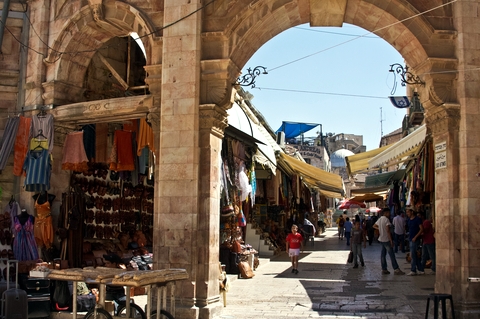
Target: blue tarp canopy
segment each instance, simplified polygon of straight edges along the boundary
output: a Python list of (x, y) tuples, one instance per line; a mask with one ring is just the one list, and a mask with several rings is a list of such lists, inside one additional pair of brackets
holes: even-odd
[(281, 127), (275, 132), (277, 133), (281, 131), (285, 132), (285, 138), (288, 139), (290, 138), (294, 138), (304, 133), (309, 131), (317, 126), (321, 125), (319, 124), (309, 123), (287, 122), (283, 121)]

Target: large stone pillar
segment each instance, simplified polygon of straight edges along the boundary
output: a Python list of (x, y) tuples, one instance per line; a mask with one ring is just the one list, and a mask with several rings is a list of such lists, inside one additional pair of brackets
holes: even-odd
[(435, 144), (447, 141), (447, 167), (436, 171), (436, 215), (437, 270), (435, 291), (452, 294), (455, 302), (455, 309), (459, 318), (478, 318), (480, 314), (480, 283), (469, 283), (468, 277), (480, 277), (479, 228), (480, 230), (480, 180), (476, 175), (480, 170), (480, 132), (477, 128), (480, 117), (480, 92), (478, 88), (480, 84), (480, 73), (471, 70), (479, 69), (480, 62), (473, 57), (478, 56), (478, 37), (480, 33), (480, 21), (477, 15), (480, 5), (477, 1), (458, 1), (453, 5), (454, 25), (458, 33), (455, 55), (458, 61), (455, 86), (446, 86), (445, 90), (451, 90), (456, 93), (458, 104), (447, 103), (436, 108), (429, 109), (427, 113)]
[(202, 10), (178, 22), (182, 18), (195, 11), (204, 4), (201, 0), (182, 1), (174, 0), (164, 0), (164, 25), (170, 25), (163, 30), (162, 83), (161, 87), (160, 134), (156, 172), (155, 223), (155, 256), (158, 268), (185, 268), (190, 278), (177, 284), (177, 307), (176, 318), (198, 318), (198, 308), (196, 304), (196, 288), (198, 273), (198, 251), (203, 248), (197, 240), (199, 213), (199, 158), (199, 113), (201, 26)]

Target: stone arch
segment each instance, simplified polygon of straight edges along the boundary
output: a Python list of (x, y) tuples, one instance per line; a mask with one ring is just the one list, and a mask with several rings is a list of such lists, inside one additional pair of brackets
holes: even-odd
[[(54, 41), (49, 56), (44, 60), (47, 64), (47, 82), (67, 83), (71, 87), (76, 88), (69, 91), (76, 93), (71, 102), (82, 101), (81, 94), (85, 73), (91, 60), (105, 42), (115, 37), (125, 37), (131, 32), (136, 32), (142, 40), (146, 53), (147, 63), (152, 62), (152, 50), (154, 38), (157, 34), (153, 25), (145, 15), (133, 7), (123, 2), (115, 1), (115, 2), (85, 6), (74, 16), (66, 22), (58, 36)], [(45, 95), (49, 96), (48, 88)]]
[[(456, 34), (452, 25), (452, 13), (450, 7), (443, 7), (435, 10), (426, 15), (419, 14), (441, 4), (441, 0), (429, 1), (428, 5), (421, 1), (413, 0), (399, 0), (386, 3), (382, 0), (362, 0), (324, 1), (330, 3), (320, 9), (316, 8), (315, 1), (301, 0), (261, 0), (244, 2), (223, 3), (207, 11), (207, 19), (213, 22), (204, 24), (212, 38), (219, 38), (217, 33), (223, 26), (224, 47), (215, 58), (229, 59), (236, 72), (228, 72), (235, 77), (228, 80), (232, 82), (248, 60), (264, 43), (283, 31), (300, 24), (309, 23), (313, 26), (341, 26), (343, 22), (358, 26), (376, 34), (395, 48), (402, 55), (413, 74), (420, 74), (426, 85), (418, 88), (423, 101), (430, 100), (432, 105), (439, 105), (446, 102), (451, 103), (457, 102), (454, 87), (455, 74), (431, 75), (431, 72), (456, 70), (457, 64), (454, 58)], [(331, 6), (342, 6), (340, 15)], [(209, 102), (218, 102), (218, 98)], [(403, 61), (392, 61), (392, 63)]]

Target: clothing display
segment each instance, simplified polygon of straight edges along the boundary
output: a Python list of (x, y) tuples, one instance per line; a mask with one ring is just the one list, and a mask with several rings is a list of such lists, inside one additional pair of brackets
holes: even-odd
[(22, 176), (22, 166), (25, 160), (25, 157), (27, 153), (29, 145), (29, 137), (31, 129), (31, 125), (32, 119), (24, 116), (20, 116), (19, 124), (15, 141), (14, 146), (14, 161), (13, 174), (16, 176)]
[(50, 248), (53, 242), (53, 229), (51, 213), (51, 206), (49, 201), (47, 200), (42, 204), (37, 203), (40, 196), (38, 196), (35, 202), (35, 207), (37, 215), (35, 220), (34, 231), (34, 237), (38, 247), (43, 248), (43, 247)]
[(34, 192), (38, 192), (45, 191), (50, 189), (51, 165), (51, 158), (49, 155), (48, 150), (43, 150), (39, 151), (28, 151), (23, 168), (26, 173), (26, 176), (24, 184), (25, 188), (25, 191)]
[(82, 126), (82, 131), (84, 132), (83, 137), (83, 141), (86, 155), (88, 159), (88, 160), (95, 161), (96, 155), (95, 153), (96, 149), (96, 125), (94, 124), (90, 124)]
[(84, 141), (83, 131), (67, 134), (64, 145), (63, 149), (62, 170), (83, 171), (88, 170), (88, 159), (85, 150), (83, 141)]
[(44, 139), (48, 140), (48, 150), (50, 154), (53, 150), (54, 140), (54, 118), (52, 114), (40, 114), (32, 117), (31, 134), (29, 135), (33, 138)]
[(132, 148), (132, 132), (121, 130), (115, 130), (114, 141), (110, 158), (110, 169), (116, 171), (131, 171), (135, 170), (134, 158)]
[(36, 150), (46, 149), (48, 150), (49, 145), (49, 141), (45, 139), (37, 138), (31, 138), (30, 141), (29, 146), (29, 150), (35, 151)]
[(138, 143), (137, 151), (137, 155), (141, 155), (143, 147), (148, 147), (151, 151), (155, 153), (154, 135), (151, 126), (149, 125), (148, 124), (144, 118), (140, 119), (139, 131), (137, 139), (137, 145)]
[(0, 141), (0, 172), (4, 169), (6, 165), (11, 152), (13, 148), (20, 120), (19, 117), (11, 117), (13, 118), (8, 118), (6, 126), (1, 140)]
[(22, 261), (33, 260), (37, 260), (39, 257), (37, 249), (37, 245), (34, 238), (34, 222), (32, 216), (26, 216), (26, 221), (22, 224), (20, 221), (20, 215), (14, 217), (14, 233), (15, 235), (13, 243), (13, 249), (14, 255), (16, 260)]

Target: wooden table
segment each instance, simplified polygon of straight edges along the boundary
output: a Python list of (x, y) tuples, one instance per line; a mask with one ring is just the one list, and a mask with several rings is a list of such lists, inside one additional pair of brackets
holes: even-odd
[[(156, 287), (158, 288), (156, 307), (157, 311), (157, 315), (160, 315), (160, 309), (165, 309), (167, 304), (167, 294), (170, 289), (170, 313), (175, 317), (175, 281), (188, 279), (188, 275), (185, 269), (164, 269), (160, 270), (126, 271), (121, 269), (102, 267), (88, 267), (84, 268), (77, 268), (58, 270), (52, 270), (47, 277), (52, 280), (73, 281), (73, 303), (72, 307), (73, 313), (73, 319), (77, 319), (77, 283), (81, 281), (91, 284), (94, 283), (99, 285), (99, 303), (104, 309), (105, 303), (106, 285), (134, 287), (147, 287), (147, 306), (146, 311), (147, 319), (151, 319), (151, 288)], [(130, 296), (129, 289), (127, 289), (126, 298), (126, 313), (130, 314)]]

